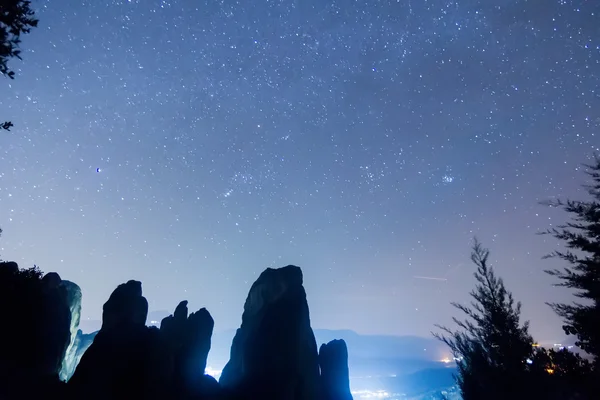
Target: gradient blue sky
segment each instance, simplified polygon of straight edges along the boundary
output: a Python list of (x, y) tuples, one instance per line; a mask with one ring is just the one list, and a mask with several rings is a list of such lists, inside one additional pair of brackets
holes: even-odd
[(600, 146), (600, 6), (599, 2), (558, 0), (446, 1), (261, 0), (249, 2), (180, 0), (116, 1), (34, 0), (40, 26), (23, 38), (23, 62), (11, 61), (17, 79), (2, 79), (1, 119), (11, 119), (16, 127), (0, 136), (0, 216), (2, 257), (56, 272), (82, 286), (84, 318), (100, 318), (101, 306), (116, 285), (131, 278), (141, 280), (152, 310), (173, 309), (181, 299), (189, 299), (191, 308), (207, 307), (216, 319), (216, 330), (238, 326), (247, 289), (265, 267), (293, 264), (303, 267), (314, 327), (354, 329), (359, 332), (428, 335), (435, 323), (447, 323), (454, 312), (449, 301), (465, 301), (474, 281), (469, 256), (471, 239), (476, 234), (492, 252), (494, 266), (523, 305), (537, 340), (562, 338), (560, 321), (543, 302), (570, 299), (568, 292), (552, 287), (542, 270), (554, 265), (540, 258), (558, 244), (534, 233), (566, 219), (562, 213), (539, 206), (537, 201), (557, 196), (584, 196), (579, 186), (586, 179), (580, 167)]

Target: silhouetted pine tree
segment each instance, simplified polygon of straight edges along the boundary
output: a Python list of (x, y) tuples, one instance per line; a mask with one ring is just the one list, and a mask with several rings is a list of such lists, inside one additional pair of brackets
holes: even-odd
[[(0, 73), (14, 80), (14, 72), (8, 66), (8, 61), (12, 58), (16, 58), (21, 59), (19, 45), (21, 41), (20, 36), (23, 34), (29, 33), (32, 27), (36, 27), (38, 22), (34, 17), (34, 12), (31, 8), (31, 2), (27, 0), (0, 0)], [(0, 123), (0, 129), (9, 130), (13, 125), (10, 121)]]
[(527, 359), (533, 354), (533, 340), (528, 332), (528, 323), (520, 323), (520, 303), (515, 303), (511, 293), (507, 291), (501, 278), (497, 277), (488, 263), (489, 251), (483, 248), (476, 239), (471, 257), (477, 268), (474, 274), (477, 281), (476, 288), (469, 293), (473, 299), (469, 307), (456, 303), (451, 304), (466, 315), (466, 320), (453, 319), (460, 329), (456, 331), (437, 325), (444, 333), (434, 333), (434, 336), (447, 344), (458, 359), (457, 363), (458, 373), (456, 377), (462, 396), (464, 400), (524, 399), (528, 397), (527, 382)]
[(556, 285), (574, 289), (577, 297), (585, 300), (585, 305), (576, 301), (572, 304), (550, 303), (555, 312), (565, 320), (563, 328), (568, 335), (576, 335), (578, 340), (576, 345), (593, 356), (596, 369), (600, 369), (600, 156), (595, 156), (595, 165), (587, 165), (588, 169), (587, 173), (591, 176), (593, 184), (584, 186), (592, 197), (589, 201), (559, 200), (547, 202), (550, 206), (562, 208), (572, 216), (572, 221), (542, 233), (549, 234), (562, 241), (568, 249), (564, 251), (555, 251), (545, 258), (556, 257), (565, 261), (570, 265), (562, 270), (555, 269), (545, 271), (551, 275), (556, 277), (561, 281)]

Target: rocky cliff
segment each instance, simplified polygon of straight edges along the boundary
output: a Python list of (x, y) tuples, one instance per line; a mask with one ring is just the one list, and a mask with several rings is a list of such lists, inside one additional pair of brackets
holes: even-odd
[(65, 291), (66, 301), (69, 306), (70, 320), (69, 328), (70, 338), (61, 366), (59, 376), (61, 380), (66, 381), (70, 378), (74, 370), (76, 361), (78, 361), (76, 356), (77, 350), (80, 345), (81, 338), (77, 341), (81, 312), (82, 293), (80, 287), (71, 281), (63, 280), (60, 284)]
[(303, 285), (303, 277), (301, 269), (292, 265), (277, 269), (266, 269), (252, 286), (246, 300), (242, 317), (242, 323), (233, 340), (230, 358), (221, 375), (220, 382), (223, 387), (245, 398), (259, 398), (265, 400), (313, 400), (319, 397), (319, 369), (317, 347), (310, 323), (309, 310)]
[[(132, 280), (118, 286), (103, 306), (102, 327), (96, 334), (84, 334), (77, 329), (81, 310), (81, 290), (76, 284), (63, 280), (55, 272), (44, 275), (36, 269), (20, 270), (15, 263), (0, 263), (0, 305), (6, 324), (0, 332), (0, 399), (36, 399), (41, 398), (103, 400), (107, 399), (244, 400), (349, 400), (348, 355), (345, 341), (334, 341), (322, 346), (319, 355), (311, 324), (301, 268), (293, 266), (265, 270), (251, 287), (244, 308), (241, 325), (232, 342), (230, 358), (222, 374), (220, 383), (204, 373), (215, 321), (205, 308), (189, 314), (186, 301), (180, 302), (173, 314), (163, 319), (160, 328), (146, 326), (148, 303), (142, 292), (142, 283)], [(24, 341), (28, 346), (14, 346)]]

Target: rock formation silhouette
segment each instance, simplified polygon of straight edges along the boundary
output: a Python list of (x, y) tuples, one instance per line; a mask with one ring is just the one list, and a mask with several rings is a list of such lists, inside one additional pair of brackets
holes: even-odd
[(172, 365), (165, 342), (161, 340), (159, 329), (145, 327), (148, 310), (148, 302), (142, 295), (141, 282), (131, 280), (118, 286), (103, 307), (102, 326), (88, 350), (83, 355), (69, 383), (72, 395), (77, 398), (96, 399), (143, 399), (168, 397), (169, 381)]
[(215, 379), (204, 374), (210, 349), (214, 325), (214, 321), (209, 312), (204, 308), (188, 316), (187, 301), (181, 301), (172, 315), (165, 318), (161, 321), (160, 331), (163, 336), (173, 360), (173, 385), (176, 395), (189, 397), (194, 396), (200, 396), (204, 393), (219, 391)]
[(266, 269), (252, 286), (245, 303), (241, 326), (237, 331), (232, 343), (230, 359), (222, 372), (220, 383), (225, 389), (229, 389), (237, 398), (269, 400), (313, 400), (319, 398), (319, 370), (317, 346), (310, 324), (309, 310), (303, 285), (303, 278), (301, 268), (290, 265), (279, 269)]
[(76, 343), (78, 335), (78, 327), (80, 322), (82, 294), (80, 287), (76, 284), (67, 280), (63, 280), (60, 284), (64, 289), (66, 293), (66, 299), (69, 306), (70, 318), (70, 325), (69, 329), (70, 335), (70, 341), (61, 365), (59, 376), (62, 381), (67, 381), (74, 370), (76, 359), (76, 353), (79, 343)]
[(322, 400), (351, 400), (352, 398), (350, 387), (348, 360), (348, 351), (347, 346), (344, 340), (334, 340), (326, 344), (322, 344), (319, 351), (319, 361), (321, 373)]
[(60, 379), (63, 381), (68, 381), (72, 376), (83, 355), (91, 345), (98, 331), (86, 334), (80, 329), (78, 329), (74, 339), (65, 356), (60, 373)]
[(76, 285), (62, 280), (57, 273), (49, 273), (42, 277), (42, 273), (36, 268), (20, 270), (15, 262), (1, 262), (0, 267), (0, 313), (5, 323), (0, 331), (0, 376), (2, 380), (0, 387), (0, 398), (34, 398), (45, 392), (63, 393), (64, 387), (58, 378), (60, 369), (68, 347), (71, 342), (71, 322), (78, 319), (77, 300), (73, 293), (77, 291)]
[(343, 341), (334, 341), (322, 346), (319, 355), (310, 322), (310, 316), (300, 268), (293, 266), (265, 270), (251, 287), (244, 308), (242, 323), (233, 340), (230, 359), (222, 374), (220, 382), (204, 374), (215, 321), (204, 307), (188, 315), (187, 301), (180, 302), (173, 314), (162, 320), (160, 329), (146, 326), (148, 303), (142, 292), (141, 282), (131, 280), (117, 287), (103, 306), (102, 327), (97, 333), (85, 334), (78, 328), (81, 310), (81, 290), (75, 283), (63, 280), (55, 272), (44, 275), (36, 268), (20, 270), (17, 263), (0, 263), (0, 311), (8, 322), (0, 332), (0, 399), (99, 399), (249, 400), (350, 400), (347, 347)]

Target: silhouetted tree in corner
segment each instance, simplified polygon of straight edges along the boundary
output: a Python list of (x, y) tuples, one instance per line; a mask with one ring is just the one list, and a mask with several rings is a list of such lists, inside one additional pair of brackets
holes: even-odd
[(587, 173), (591, 176), (593, 184), (584, 186), (592, 197), (589, 201), (559, 200), (545, 202), (549, 206), (562, 208), (572, 216), (572, 221), (541, 233), (549, 234), (566, 244), (567, 250), (553, 252), (545, 258), (551, 258), (556, 257), (565, 261), (570, 265), (562, 270), (555, 269), (545, 271), (551, 275), (557, 277), (561, 282), (557, 285), (577, 290), (575, 296), (585, 300), (585, 304), (575, 302), (571, 304), (551, 303), (553, 310), (566, 321), (563, 329), (567, 335), (576, 335), (578, 340), (576, 345), (594, 357), (596, 372), (600, 371), (600, 156), (595, 156), (595, 165), (586, 165), (588, 169)]
[[(37, 26), (38, 20), (34, 18), (34, 12), (30, 6), (31, 1), (25, 0), (2, 0), (0, 3), (0, 71), (3, 75), (13, 79), (15, 74), (8, 66), (8, 61), (12, 58), (16, 58), (21, 59), (19, 46), (21, 41), (20, 36), (30, 32), (31, 28)], [(0, 129), (9, 130), (13, 125), (10, 121), (0, 123)]]
[(469, 293), (473, 299), (469, 307), (455, 302), (451, 304), (466, 315), (466, 320), (453, 319), (460, 329), (453, 331), (448, 328), (437, 325), (443, 332), (433, 335), (449, 346), (457, 359), (458, 374), (456, 378), (464, 400), (525, 399), (529, 397), (529, 385), (527, 381), (527, 359), (533, 354), (533, 340), (528, 331), (528, 323), (520, 323), (520, 303), (515, 303), (511, 293), (507, 291), (501, 278), (497, 277), (488, 263), (489, 251), (483, 248), (479, 242), (475, 240), (471, 257), (477, 269), (474, 275), (477, 281), (476, 288)]
[(538, 348), (529, 362), (530, 379), (539, 389), (538, 393), (546, 400), (557, 400), (577, 398), (578, 399), (594, 399), (597, 395), (594, 390), (591, 365), (588, 360), (582, 358), (581, 356), (566, 349), (559, 350)]

